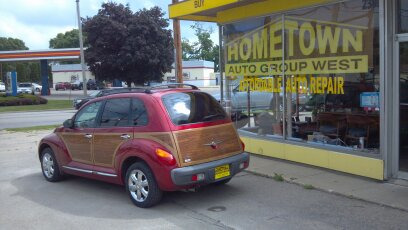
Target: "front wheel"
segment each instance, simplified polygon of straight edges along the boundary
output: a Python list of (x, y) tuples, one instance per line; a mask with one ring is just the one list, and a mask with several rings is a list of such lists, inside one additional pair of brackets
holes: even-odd
[(150, 169), (147, 165), (141, 162), (136, 162), (129, 167), (126, 174), (126, 190), (132, 202), (137, 206), (141, 208), (146, 208), (151, 207), (155, 205), (160, 201), (162, 196), (162, 192), (158, 186), (153, 174)]
[(59, 170), (58, 164), (56, 160), (55, 156), (51, 148), (45, 148), (41, 153), (41, 163), (42, 171), (43, 175), (47, 181), (54, 182), (58, 181), (62, 179), (62, 176)]

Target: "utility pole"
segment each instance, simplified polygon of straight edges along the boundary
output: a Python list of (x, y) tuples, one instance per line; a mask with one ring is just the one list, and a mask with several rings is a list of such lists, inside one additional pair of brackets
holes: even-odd
[[(175, 52), (175, 74), (177, 81), (177, 83), (183, 83), (182, 62), (182, 49), (181, 45), (180, 28), (180, 21), (177, 19), (173, 19), (174, 42)], [(178, 2), (178, 0), (172, 0), (173, 5), (174, 4)]]
[(80, 52), (81, 64), (82, 73), (83, 85), (83, 90), (84, 96), (87, 96), (87, 85), (85, 73), (86, 69), (85, 71), (86, 65), (85, 67), (84, 53), (83, 46), (82, 29), (82, 25), (80, 15), (79, 0), (76, 0), (77, 14), (78, 23), (79, 33)]

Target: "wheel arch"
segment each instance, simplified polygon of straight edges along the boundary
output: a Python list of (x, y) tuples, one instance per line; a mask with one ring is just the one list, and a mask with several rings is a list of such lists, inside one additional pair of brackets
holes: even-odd
[(128, 156), (123, 162), (121, 165), (120, 171), (121, 175), (121, 182), (125, 184), (126, 174), (127, 169), (133, 164), (137, 162), (141, 162), (146, 164), (149, 168), (153, 174), (154, 175), (155, 175), (148, 163), (143, 159), (140, 157), (132, 155), (133, 156)]
[(41, 143), (39, 147), (38, 154), (39, 160), (41, 160), (41, 155), (42, 151), (46, 148), (48, 148), (52, 149), (50, 145), (46, 143)]

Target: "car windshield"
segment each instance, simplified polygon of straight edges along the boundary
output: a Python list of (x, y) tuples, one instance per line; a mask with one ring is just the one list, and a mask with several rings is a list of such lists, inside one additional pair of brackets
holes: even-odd
[(164, 104), (171, 119), (174, 124), (179, 125), (204, 122), (217, 120), (221, 120), (226, 118), (226, 114), (222, 107), (219, 104), (213, 97), (206, 93), (200, 92), (186, 92), (182, 93), (175, 93), (164, 95), (162, 98)]
[(91, 97), (97, 97), (99, 95), (100, 91), (98, 90), (96, 91), (95, 91), (88, 95)]

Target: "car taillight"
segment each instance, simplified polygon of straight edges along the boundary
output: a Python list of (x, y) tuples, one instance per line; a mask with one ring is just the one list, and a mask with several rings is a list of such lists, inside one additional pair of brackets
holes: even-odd
[(249, 164), (249, 161), (245, 161), (245, 162), (240, 163), (239, 168), (242, 169), (248, 168)]
[(174, 156), (170, 153), (162, 149), (158, 148), (157, 150), (156, 148), (156, 154), (158, 157), (160, 161), (169, 165), (174, 165), (176, 162)]
[(205, 174), (203, 173), (198, 173), (200, 174), (196, 174), (192, 175), (191, 180), (194, 181), (201, 181), (205, 179)]
[(245, 151), (245, 146), (244, 142), (240, 139), (241, 144), (242, 146), (242, 150)]

